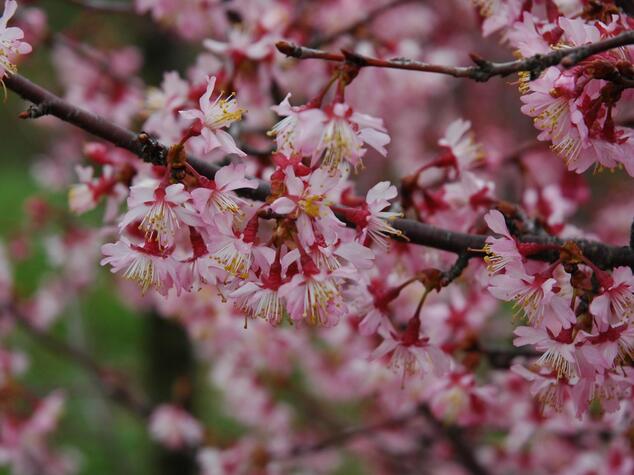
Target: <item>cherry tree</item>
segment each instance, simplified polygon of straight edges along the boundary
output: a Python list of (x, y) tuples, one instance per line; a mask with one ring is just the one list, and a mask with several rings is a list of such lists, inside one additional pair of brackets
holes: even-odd
[[(560, 0), (371, 0), (309, 2), (281, 0), (136, 0), (133, 4), (91, 0), (69, 0), (88, 22), (131, 22), (162, 38), (165, 47), (190, 51), (162, 72), (162, 82), (147, 83), (144, 65), (158, 60), (140, 45), (102, 44), (84, 29), (53, 31), (44, 4), (6, 0), (0, 23), (0, 76), (6, 96), (27, 101), (14, 126), (28, 133), (40, 126), (52, 135), (47, 152), (30, 165), (42, 190), (67, 192), (67, 203), (35, 197), (26, 202), (25, 224), (0, 245), (0, 464), (16, 474), (81, 474), (81, 458), (54, 442), (66, 397), (62, 386), (37, 392), (22, 381), (30, 357), (14, 335), (19, 332), (92, 375), (105, 396), (137, 417), (152, 441), (164, 449), (161, 473), (241, 474), (348, 473), (351, 459), (361, 473), (508, 474), (633, 474), (634, 249), (631, 181), (634, 174), (633, 90), (634, 6), (630, 1)], [(179, 365), (190, 351), (207, 376), (201, 393), (243, 428), (228, 438), (222, 427), (199, 414), (181, 380), (169, 381), (164, 395), (146, 393), (133, 379), (52, 332), (67, 308), (106, 275), (124, 305), (187, 335), (185, 354), (157, 338), (160, 360)], [(21, 292), (15, 271), (28, 247), (42, 244), (52, 269), (33, 292)], [(34, 53), (48, 58), (58, 80), (38, 83), (17, 72), (28, 69)]]

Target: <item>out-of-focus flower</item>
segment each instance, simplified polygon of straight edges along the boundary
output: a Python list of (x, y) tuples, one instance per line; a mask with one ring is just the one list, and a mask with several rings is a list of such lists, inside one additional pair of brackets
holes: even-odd
[(168, 448), (173, 450), (196, 446), (201, 442), (203, 435), (203, 429), (199, 422), (194, 419), (191, 415), (181, 408), (172, 405), (164, 404), (156, 408), (150, 416), (149, 425), (149, 430), (153, 438)]
[(17, 72), (17, 68), (14, 63), (14, 58), (19, 55), (29, 54), (32, 50), (31, 45), (21, 40), (24, 38), (24, 32), (19, 27), (9, 27), (8, 23), (15, 13), (18, 7), (16, 0), (5, 0), (3, 13), (0, 19), (0, 80), (8, 73), (13, 73)]

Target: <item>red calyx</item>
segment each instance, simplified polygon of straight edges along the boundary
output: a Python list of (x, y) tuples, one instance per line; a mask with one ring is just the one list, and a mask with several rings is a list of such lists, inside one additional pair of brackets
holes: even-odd
[(419, 343), (421, 339), (419, 335), (421, 323), (419, 317), (415, 316), (410, 319), (408, 323), (405, 331), (401, 337), (401, 341), (403, 345), (407, 346), (411, 346)]

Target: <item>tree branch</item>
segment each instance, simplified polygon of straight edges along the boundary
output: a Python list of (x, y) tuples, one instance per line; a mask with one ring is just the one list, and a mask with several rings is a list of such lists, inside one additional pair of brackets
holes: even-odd
[(504, 77), (514, 73), (523, 72), (531, 72), (531, 77), (535, 77), (547, 68), (560, 64), (567, 68), (571, 67), (593, 55), (616, 48), (634, 44), (634, 29), (613, 37), (592, 44), (569, 48), (555, 50), (547, 54), (538, 54), (527, 58), (505, 62), (494, 62), (472, 55), (475, 66), (451, 66), (426, 63), (405, 58), (381, 59), (367, 56), (344, 50), (339, 53), (330, 52), (304, 47), (285, 41), (281, 41), (276, 44), (277, 49), (286, 56), (298, 59), (319, 59), (328, 61), (348, 63), (359, 68), (366, 67), (377, 67), (443, 74), (459, 78), (465, 78), (480, 82), (485, 82), (496, 76)]
[[(37, 106), (46, 104), (44, 112), (76, 126), (102, 139), (131, 152), (149, 163), (165, 165), (167, 153), (167, 147), (143, 133), (137, 134), (73, 105), (20, 75), (12, 74), (4, 78), (6, 87)], [(428, 224), (406, 219), (395, 219), (391, 224), (405, 235), (409, 242), (458, 254), (466, 254), (470, 257), (481, 255), (478, 251), (484, 247), (486, 235), (469, 234), (442, 229)], [(634, 268), (634, 251), (628, 246), (619, 247), (588, 240), (573, 240), (584, 255), (598, 266), (604, 268), (627, 266)], [(190, 156), (187, 160), (197, 172), (211, 179), (221, 166)], [(238, 190), (240, 195), (255, 200), (264, 201), (270, 193), (270, 185), (264, 181), (260, 181), (258, 188)], [(543, 244), (562, 245), (564, 241), (555, 237), (539, 235), (527, 235), (521, 237), (521, 241)], [(530, 256), (534, 259), (550, 261), (554, 259), (552, 252)], [(351, 225), (354, 225), (345, 219), (346, 207), (338, 207), (344, 213), (337, 213), (339, 218)]]

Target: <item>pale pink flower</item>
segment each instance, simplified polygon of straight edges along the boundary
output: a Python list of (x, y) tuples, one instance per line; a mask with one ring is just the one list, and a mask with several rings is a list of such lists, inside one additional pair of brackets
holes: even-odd
[(571, 394), (578, 418), (587, 411), (590, 405), (594, 401), (598, 401), (601, 405), (602, 410), (609, 413), (617, 411), (621, 405), (621, 400), (631, 395), (631, 389), (634, 382), (634, 373), (630, 367), (624, 367), (615, 372), (607, 371), (583, 376), (579, 380), (572, 388)]
[(483, 386), (477, 384), (473, 374), (463, 371), (453, 371), (443, 377), (432, 381), (428, 389), (429, 393), (430, 407), (434, 414), (448, 423), (457, 423), (461, 425), (471, 425), (484, 422), (488, 413), (488, 409), (496, 403), (494, 396), (494, 388), (490, 386)]
[(153, 180), (147, 180), (131, 187), (128, 202), (129, 210), (122, 219), (119, 225), (122, 230), (131, 224), (140, 221), (139, 229), (145, 233), (146, 239), (157, 241), (160, 247), (164, 249), (173, 246), (177, 231), (185, 225), (194, 226), (200, 224), (200, 220), (191, 204), (191, 196), (185, 189), (183, 183), (178, 183), (166, 186)]
[(582, 147), (581, 138), (575, 124), (581, 117), (581, 112), (575, 107), (574, 100), (576, 96), (574, 76), (570, 73), (561, 73), (557, 67), (550, 67), (539, 78), (528, 83), (527, 88), (528, 93), (523, 95), (521, 99), (524, 104), (521, 108), (522, 112), (534, 118), (534, 125), (543, 132), (538, 136), (538, 140), (551, 140), (556, 150), (568, 160), (574, 160), (580, 152)]
[(66, 455), (55, 453), (49, 448), (48, 439), (51, 434), (57, 427), (64, 405), (64, 396), (61, 391), (55, 391), (43, 399), (39, 400), (29, 415), (24, 419), (13, 417), (8, 413), (0, 418), (0, 464), (11, 466), (11, 473), (20, 474), (65, 475), (76, 473), (78, 468), (76, 461)]
[(551, 51), (548, 42), (542, 37), (542, 31), (545, 27), (540, 20), (528, 12), (523, 12), (522, 21), (515, 22), (507, 33), (506, 36), (512, 46), (520, 53), (522, 57), (528, 57), (537, 54), (545, 54)]
[(234, 94), (224, 98), (222, 92), (212, 103), (211, 99), (216, 81), (216, 76), (210, 76), (207, 80), (207, 88), (205, 93), (200, 97), (199, 104), (199, 109), (184, 110), (179, 112), (183, 117), (187, 119), (199, 121), (202, 125), (201, 134), (204, 152), (207, 153), (215, 149), (219, 149), (227, 153), (233, 153), (244, 157), (246, 154), (238, 148), (232, 136), (227, 132), (222, 129), (230, 126), (233, 122), (241, 120), (244, 110), (239, 107)]
[(232, 276), (247, 279), (251, 268), (267, 270), (275, 258), (275, 250), (267, 246), (259, 245), (257, 241), (258, 218), (256, 214), (246, 225), (242, 232), (234, 232), (229, 217), (220, 215), (217, 219), (217, 224), (225, 223), (217, 227), (218, 233), (208, 236), (207, 242), (210, 256), (215, 265), (224, 270)]
[(276, 325), (281, 323), (287, 314), (286, 308), (278, 292), (279, 289), (282, 284), (282, 271), (281, 264), (276, 261), (271, 265), (268, 274), (261, 273), (259, 281), (255, 282), (248, 281), (240, 287), (232, 292), (229, 296), (237, 300), (238, 307), (248, 316), (252, 318), (263, 318), (272, 325)]
[(443, 376), (450, 370), (451, 360), (439, 347), (429, 343), (429, 337), (420, 337), (420, 318), (412, 318), (409, 322), (407, 328), (403, 334), (399, 335), (393, 329), (381, 330), (383, 341), (371, 354), (370, 359), (389, 358), (389, 366), (396, 371), (402, 371), (402, 385), (407, 377), (421, 372), (423, 375), (432, 373), (438, 376)]
[(177, 273), (177, 263), (172, 257), (161, 250), (155, 241), (147, 241), (141, 246), (133, 244), (122, 238), (122, 240), (102, 246), (102, 253), (106, 256), (101, 261), (101, 265), (111, 264), (113, 273), (123, 272), (123, 277), (138, 283), (144, 293), (150, 288), (154, 288), (164, 295), (178, 280)]
[(390, 206), (389, 200), (395, 199), (398, 193), (395, 186), (387, 181), (383, 181), (376, 184), (367, 192), (365, 202), (365, 209), (358, 211), (359, 215), (357, 220), (354, 221), (360, 232), (359, 239), (362, 243), (368, 236), (383, 249), (388, 250), (390, 239), (397, 237), (403, 238), (403, 232), (393, 227), (389, 222), (397, 218), (402, 217), (402, 213), (389, 211), (383, 211)]
[(503, 275), (498, 275), (491, 277), (488, 290), (496, 298), (507, 301), (515, 301), (531, 324), (540, 328), (544, 327), (557, 335), (562, 329), (570, 328), (576, 321), (575, 312), (571, 309), (569, 299), (563, 296), (556, 279), (538, 274), (530, 275), (518, 272), (511, 272)]
[(391, 302), (398, 297), (400, 290), (398, 287), (386, 288), (382, 279), (377, 278), (372, 280), (367, 286), (367, 293), (364, 297), (365, 305), (361, 307), (363, 313), (360, 313), (363, 317), (359, 325), (359, 333), (364, 336), (370, 336), (375, 334), (380, 328), (384, 331), (390, 331), (388, 314), (389, 310), (388, 307)]
[(7, 27), (8, 21), (12, 18), (16, 11), (18, 6), (16, 0), (5, 0), (3, 15), (0, 18), (0, 82), (7, 73), (14, 73), (18, 71), (13, 61), (15, 56), (31, 53), (32, 49), (28, 43), (21, 41), (24, 37), (24, 32), (19, 27)]
[(517, 374), (531, 383), (531, 393), (543, 407), (548, 406), (559, 412), (562, 410), (565, 403), (571, 396), (571, 386), (565, 378), (558, 377), (556, 373), (550, 370), (537, 372), (526, 369), (523, 365), (516, 365), (511, 366), (511, 371)]
[(185, 291), (198, 291), (202, 289), (205, 284), (216, 285), (223, 272), (213, 265), (212, 257), (209, 252), (208, 247), (200, 233), (194, 228), (190, 228), (190, 241), (192, 248), (192, 256), (186, 260), (182, 261), (178, 267), (179, 275), (179, 279), (175, 284)]
[(117, 213), (120, 204), (127, 198), (128, 188), (117, 180), (115, 169), (109, 165), (103, 166), (102, 175), (98, 178), (93, 178), (94, 171), (92, 167), (84, 167), (77, 165), (76, 170), (79, 179), (79, 183), (71, 186), (68, 193), (69, 207), (75, 214), (82, 214), (95, 208), (103, 197), (106, 197), (106, 211), (104, 214), (104, 221), (112, 221)]
[(334, 326), (346, 311), (346, 307), (341, 298), (341, 292), (333, 273), (318, 270), (311, 258), (305, 255), (302, 259), (302, 271), (292, 277), (290, 281), (282, 285), (279, 289), (279, 296), (285, 300), (289, 316), (296, 322), (305, 320), (312, 325)]
[(268, 55), (274, 54), (274, 39), (270, 36), (265, 36), (255, 41), (252, 35), (241, 29), (230, 29), (228, 36), (228, 42), (222, 42), (211, 39), (204, 39), (203, 46), (216, 55), (221, 56), (237, 57), (238, 58), (245, 57), (255, 61), (263, 60)]
[(272, 110), (284, 118), (274, 125), (268, 135), (274, 136), (276, 141), (277, 151), (287, 155), (297, 153), (303, 156), (308, 156), (312, 155), (319, 141), (323, 126), (327, 118), (326, 114), (322, 110), (318, 108), (307, 106), (291, 106), (289, 99), (291, 95), (290, 92), (279, 105), (271, 107)]
[(598, 320), (600, 327), (617, 324), (622, 321), (629, 319), (632, 315), (634, 310), (634, 276), (630, 267), (621, 266), (614, 269), (611, 276), (606, 273), (604, 278), (606, 282), (602, 282), (603, 292), (599, 295), (595, 297), (590, 305), (590, 311)]
[(177, 72), (172, 71), (164, 74), (161, 88), (152, 88), (147, 92), (146, 99), (146, 107), (150, 114), (143, 126), (143, 130), (157, 135), (161, 140), (175, 142), (179, 140), (181, 132), (184, 127), (184, 120), (178, 113), (187, 103), (189, 99), (190, 86), (187, 81), (181, 78)]
[(563, 330), (556, 336), (546, 329), (522, 326), (515, 329), (514, 333), (516, 337), (513, 342), (515, 346), (533, 345), (537, 351), (544, 353), (537, 361), (537, 364), (550, 369), (556, 372), (558, 378), (565, 378), (569, 380), (579, 375), (579, 366), (576, 357), (576, 351), (575, 342), (572, 336), (572, 329)]
[(315, 243), (315, 231), (322, 234), (327, 245), (335, 242), (338, 236), (338, 230), (346, 226), (334, 214), (326, 198), (327, 194), (339, 183), (338, 178), (329, 175), (325, 170), (317, 169), (311, 174), (307, 184), (300, 178), (296, 177), (292, 167), (288, 167), (285, 182), (288, 196), (277, 198), (271, 205), (271, 209), (278, 214), (287, 214), (296, 213), (296, 224), (302, 245), (309, 248)]
[(483, 217), (485, 221), (493, 233), (503, 236), (499, 238), (487, 236), (485, 248), (486, 254), (484, 260), (490, 273), (497, 273), (505, 269), (515, 269), (519, 270), (523, 269), (523, 258), (518, 248), (515, 238), (510, 234), (503, 215), (499, 210), (492, 210)]
[(186, 447), (193, 447), (197, 445), (202, 441), (203, 435), (203, 429), (199, 422), (195, 419), (183, 409), (169, 404), (162, 404), (156, 408), (150, 416), (149, 425), (149, 431), (153, 438), (171, 450), (182, 449)]
[(482, 24), (482, 32), (484, 36), (488, 36), (496, 32), (505, 30), (518, 20), (522, 10), (523, 1), (519, 0), (472, 0), (484, 20)]
[(480, 161), (484, 158), (484, 154), (481, 145), (475, 142), (474, 134), (471, 130), (471, 122), (461, 119), (457, 119), (447, 127), (444, 137), (439, 140), (439, 145), (446, 148), (448, 155), (442, 157), (450, 161), (457, 171), (459, 173), (474, 167)]
[(240, 189), (253, 189), (257, 188), (258, 184), (257, 180), (246, 178), (246, 165), (233, 163), (219, 169), (214, 176), (213, 180), (209, 180), (204, 182), (202, 187), (192, 190), (191, 194), (194, 206), (199, 213), (202, 219), (206, 222), (212, 222), (218, 213), (224, 213), (243, 214), (239, 206), (245, 201), (236, 196), (235, 190)]
[(369, 145), (382, 155), (385, 156), (387, 152), (385, 146), (391, 141), (383, 124), (383, 120), (353, 111), (347, 103), (336, 103), (327, 110), (328, 119), (323, 128), (319, 142), (312, 156), (312, 166), (319, 162), (323, 168), (327, 170), (330, 175), (334, 175), (338, 173), (342, 164), (348, 164), (357, 169), (362, 165), (361, 159), (366, 153), (365, 144)]
[(594, 371), (599, 369), (606, 370), (612, 369), (615, 365), (621, 363), (634, 355), (634, 327), (627, 323), (623, 323), (616, 326), (610, 326), (596, 334), (590, 334), (585, 332), (581, 332), (584, 338), (583, 344), (578, 348), (583, 354), (585, 359), (592, 367)]

